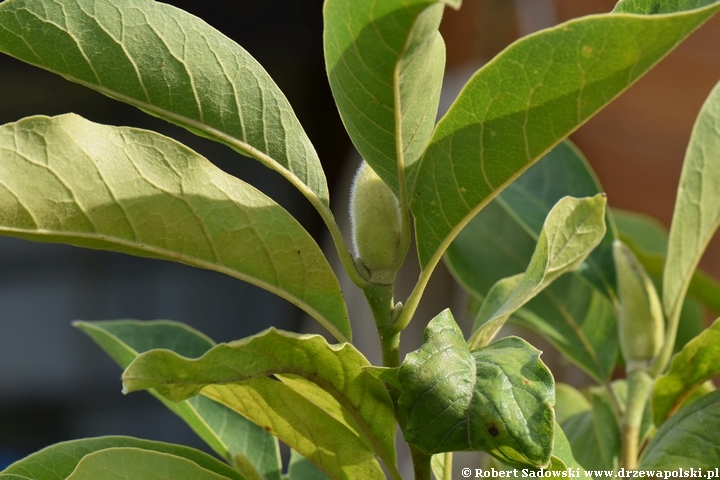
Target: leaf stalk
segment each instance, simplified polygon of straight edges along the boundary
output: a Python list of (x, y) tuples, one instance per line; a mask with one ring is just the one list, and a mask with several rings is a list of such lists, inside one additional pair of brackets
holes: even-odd
[(627, 378), (628, 386), (628, 394), (626, 408), (623, 417), (621, 435), (621, 449), (620, 466), (628, 470), (633, 470), (637, 468), (638, 464), (640, 433), (640, 429), (644, 410), (654, 385), (654, 380), (645, 371), (637, 370), (629, 374)]

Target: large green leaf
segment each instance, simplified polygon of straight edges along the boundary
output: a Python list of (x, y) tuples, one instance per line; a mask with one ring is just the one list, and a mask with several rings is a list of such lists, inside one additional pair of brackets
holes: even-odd
[[(613, 208), (611, 211), (618, 230), (619, 239), (629, 246), (637, 256), (659, 258), (662, 263), (667, 250), (667, 231), (663, 225), (657, 220), (649, 216), (635, 212), (627, 211)], [(646, 267), (649, 272), (653, 274), (662, 273)], [(642, 252), (642, 255), (638, 255), (638, 251)]]
[[(229, 408), (201, 395), (174, 404), (152, 390), (150, 392), (172, 411), (179, 416), (224, 459), (232, 464), (249, 479), (263, 478), (269, 480), (279, 480), (281, 476), (280, 454), (276, 438)], [(96, 322), (75, 322), (74, 325), (92, 338), (124, 369), (140, 354), (153, 349), (166, 349), (188, 358), (200, 357), (215, 345), (213, 341), (186, 325), (169, 321), (151, 321), (120, 320)]]
[(13, 0), (0, 4), (0, 51), (58, 74), (202, 135), (226, 144), (244, 154), (255, 158), (284, 175), (315, 203), (328, 206), (328, 194), (325, 177), (315, 151), (285, 97), (262, 67), (240, 46), (198, 18), (172, 6), (150, 0), (65, 0), (49, 3), (44, 0)]
[(344, 123), (358, 151), (386, 183), (399, 195), (399, 174), (403, 174), (402, 169), (411, 167), (423, 153), (432, 132), (436, 117), (445, 63), (445, 45), (437, 30), (446, 4), (458, 9), (462, 0), (326, 0), (324, 8), (325, 29), (324, 34), (325, 58), (331, 88)]
[(308, 312), (340, 340), (349, 339), (351, 334), (347, 313), (337, 279), (317, 244), (307, 232), (289, 213), (255, 188), (221, 171), (203, 157), (173, 140), (153, 132), (94, 124), (75, 115), (55, 117), (33, 117), (0, 127), (0, 233), (38, 241), (53, 241), (171, 260), (217, 271), (252, 283), (279, 295)]
[(669, 417), (677, 411), (689, 395), (708, 380), (720, 374), (720, 320), (716, 320), (713, 325), (685, 345), (682, 351), (675, 355), (666, 374), (657, 378), (652, 396), (653, 418), (655, 424), (659, 426)]
[(591, 405), (588, 399), (579, 391), (570, 385), (558, 381), (555, 386), (556, 396), (556, 402), (555, 406), (556, 420), (559, 424), (563, 424), (568, 419), (578, 414), (591, 409)]
[[(713, 90), (702, 108), (695, 124), (686, 155), (681, 175), (669, 239), (667, 256), (663, 272), (663, 305), (669, 324), (670, 341), (674, 343), (676, 323), (679, 318), (684, 298), (694, 272), (707, 245), (720, 224), (720, 158), (720, 83)], [(666, 344), (657, 367), (662, 368), (670, 355), (672, 346)]]
[(693, 468), (714, 469), (720, 465), (720, 391), (715, 391), (682, 408), (676, 415), (662, 425), (645, 449), (638, 468), (639, 470), (660, 469), (667, 470), (681, 468)]
[(605, 236), (605, 211), (606, 199), (601, 193), (593, 197), (581, 199), (566, 196), (558, 202), (549, 213), (542, 228), (536, 247), (525, 273), (502, 279), (491, 288), (475, 320), (474, 333), (469, 342), (471, 350), (488, 344), (512, 314), (532, 299), (561, 275), (574, 270), (582, 263)]
[[(325, 413), (360, 435), (388, 466), (395, 464), (394, 438), (395, 434), (395, 418), (391, 398), (382, 382), (362, 369), (370, 364), (351, 344), (329, 345), (325, 339), (317, 335), (302, 335), (269, 329), (255, 336), (227, 344), (218, 345), (196, 360), (187, 359), (167, 350), (154, 350), (141, 355), (128, 367), (123, 376), (125, 391), (131, 391), (152, 388), (173, 401), (183, 400), (197, 394), (208, 385), (226, 385), (265, 375), (277, 375), (284, 385), (316, 404), (330, 410)], [(293, 377), (299, 377), (307, 381), (295, 381)], [(307, 457), (306, 452), (298, 448), (299, 452)], [(309, 387), (307, 380), (315, 385)]]
[(403, 388), (398, 403), (407, 415), (407, 424), (404, 428), (405, 440), (429, 454), (449, 451), (476, 450), (486, 451), (509, 465), (520, 466), (546, 467), (550, 462), (553, 440), (554, 412), (554, 381), (548, 369), (539, 359), (540, 352), (518, 337), (508, 337), (483, 348), (471, 352), (449, 310), (445, 310), (430, 322), (425, 331), (425, 343), (420, 349), (408, 355), (398, 371), (398, 378)]
[[(607, 396), (593, 390), (590, 394), (590, 402), (585, 404), (573, 414), (566, 417), (560, 424), (571, 446), (574, 457), (581, 466), (588, 470), (613, 470), (621, 447), (618, 423), (608, 402)], [(564, 410), (572, 407), (564, 404), (558, 403), (558, 407)], [(559, 395), (558, 402), (570, 399), (568, 397)]]
[[(351, 480), (358, 478), (385, 479), (385, 475), (376, 457), (377, 453), (369, 446), (351, 419), (337, 416), (337, 405), (325, 403), (317, 396), (309, 399), (282, 381), (263, 376), (235, 384), (206, 386), (203, 390), (203, 394), (231, 408), (264, 428), (311, 461), (330, 477)], [(388, 467), (393, 479), (400, 480), (394, 465)]]
[[(187, 447), (126, 437), (100, 437), (60, 443), (46, 448), (23, 459), (13, 464), (1, 473), (12, 474), (34, 480), (64, 480), (69, 478), (83, 458), (87, 455), (109, 449), (132, 449), (138, 451), (155, 452), (178, 458), (185, 459), (189, 464), (206, 471), (215, 473), (216, 477), (207, 478), (226, 478), (236, 480), (244, 480), (243, 476), (229, 466), (202, 452)], [(108, 478), (100, 475), (93, 478)]]
[(596, 15), (573, 20), (526, 37), (513, 44), (474, 75), (434, 131), (427, 150), (421, 159), (413, 194), (412, 207), (416, 226), (419, 258), (423, 267), (434, 266), (449, 243), (481, 208), (540, 157), (628, 87), (720, 8), (719, 2), (707, 0), (686, 5), (672, 0), (658, 0), (666, 15), (635, 15), (644, 11), (626, 8), (627, 13)]
[(133, 480), (153, 480), (162, 479), (185, 480), (221, 480), (229, 478), (203, 468), (191, 461), (178, 456), (135, 448), (110, 448), (86, 455), (78, 464), (74, 472), (66, 479), (71, 480), (91, 480), (104, 479)]
[[(580, 150), (571, 142), (566, 140), (555, 147), (504, 190), (500, 194), (497, 200), (533, 238), (537, 239), (548, 214), (560, 199), (567, 196), (580, 198), (594, 196), (604, 191), (592, 168)], [(615, 286), (615, 274), (612, 253), (612, 245), (617, 235), (611, 216), (608, 212), (606, 234), (584, 263), (575, 272), (609, 298), (613, 298)]]
[[(472, 220), (453, 242), (447, 251), (446, 260), (451, 271), (463, 286), (478, 297), (484, 298), (495, 282), (525, 271), (532, 258), (544, 222), (552, 207), (565, 195), (581, 197), (596, 195), (601, 189), (588, 164), (577, 149), (565, 142), (555, 148), (508, 187)], [(618, 342), (614, 308), (608, 297), (613, 295), (611, 286), (616, 283), (612, 255), (612, 243), (615, 237), (614, 230), (609, 221), (606, 235), (587, 260), (575, 271), (558, 279), (517, 312), (511, 320), (521, 323), (541, 333), (563, 353), (601, 383), (609, 378), (617, 356)]]

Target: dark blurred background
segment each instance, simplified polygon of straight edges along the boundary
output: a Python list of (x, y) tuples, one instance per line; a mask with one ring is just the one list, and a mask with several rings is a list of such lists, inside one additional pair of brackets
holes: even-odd
[[(221, 342), (253, 334), (271, 325), (295, 330), (303, 320), (302, 311), (260, 289), (217, 274), (170, 263), (63, 246), (0, 238), (0, 466), (54, 442), (89, 436), (121, 434), (204, 447), (186, 426), (146, 393), (124, 396), (120, 395), (119, 368), (87, 338), (70, 326), (70, 321), (127, 318), (149, 319), (166, 318), (188, 323)], [(705, 25), (642, 80), (572, 136), (594, 166), (613, 206), (649, 213), (669, 226), (681, 164), (694, 119), (704, 99), (720, 77), (720, 17)], [(332, 194), (344, 194), (335, 188), (350, 144), (335, 109), (325, 75), (322, 53), (322, 0), (217, 1), (168, 1), (202, 18), (242, 45), (263, 65), (285, 93), (317, 149), (326, 171)], [(28, 115), (75, 112), (95, 122), (148, 128), (170, 135), (194, 148), (222, 168), (264, 191), (295, 215), (320, 242), (324, 232), (320, 220), (308, 204), (284, 179), (255, 161), (91, 91), (7, 57), (0, 57), (0, 123), (11, 122)], [(518, 37), (577, 16), (612, 10), (614, 0), (466, 0), (461, 12), (447, 11), (442, 28), (448, 48), (448, 90), (462, 84), (469, 74)], [(714, 241), (702, 265), (716, 276), (720, 270), (718, 241)]]

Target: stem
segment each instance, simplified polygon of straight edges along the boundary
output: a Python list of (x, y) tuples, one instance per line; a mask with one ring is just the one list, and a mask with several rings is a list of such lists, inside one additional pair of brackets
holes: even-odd
[(431, 460), (432, 456), (422, 452), (415, 447), (410, 445), (411, 456), (413, 461), (415, 476), (415, 480), (431, 480)]
[(440, 480), (452, 480), (452, 474), (453, 452), (446, 452), (444, 455), (444, 461), (443, 478)]
[[(393, 307), (393, 285), (388, 285), (368, 284), (363, 290), (374, 318), (380, 339), (383, 359), (383, 366), (388, 367), (397, 367), (399, 364), (399, 347), (400, 333), (392, 330)], [(386, 386), (392, 399), (396, 417), (399, 410), (397, 403), (400, 393), (397, 389), (387, 384)], [(396, 475), (391, 471), (393, 478), (399, 478), (399, 474)], [(397, 471), (396, 466), (392, 465), (395, 469), (395, 474)], [(390, 469), (391, 465), (385, 465)]]
[(386, 285), (372, 284), (364, 288), (364, 292), (374, 318), (380, 339), (384, 367), (397, 367), (399, 364), (399, 344), (400, 334), (392, 329), (393, 299), (393, 285)]
[(427, 266), (423, 269), (417, 282), (406, 302), (401, 313), (392, 326), (395, 331), (400, 332), (405, 329), (411, 320), (418, 306), (428, 282), (441, 256), (442, 255), (437, 255), (437, 259), (433, 258)]
[(620, 461), (620, 466), (628, 470), (632, 470), (637, 469), (639, 452), (638, 452), (640, 428), (644, 410), (651, 392), (654, 385), (654, 380), (644, 370), (639, 370), (629, 373), (627, 378), (628, 386), (628, 392), (627, 403), (624, 416), (623, 415), (621, 438), (622, 445)]
[(338, 225), (336, 222), (332, 213), (325, 205), (320, 202), (315, 202), (312, 197), (308, 197), (311, 202), (320, 214), (328, 229), (344, 268), (355, 285), (364, 289), (370, 284), (360, 273), (354, 260), (352, 255), (349, 250)]

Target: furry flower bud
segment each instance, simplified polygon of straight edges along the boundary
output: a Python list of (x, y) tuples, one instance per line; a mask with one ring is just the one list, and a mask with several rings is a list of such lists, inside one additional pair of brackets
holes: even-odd
[(350, 215), (353, 243), (356, 259), (360, 266), (365, 269), (370, 281), (376, 283), (391, 283), (395, 272), (391, 270), (399, 253), (402, 233), (402, 224), (400, 204), (391, 190), (364, 160), (355, 176), (350, 196)]
[(613, 253), (616, 271), (619, 302), (619, 312), (618, 319), (620, 344), (622, 353), (626, 361), (626, 370), (630, 372), (646, 368), (661, 350), (664, 342), (664, 320), (661, 304), (654, 286), (641, 264), (627, 246), (616, 240), (613, 245)]

